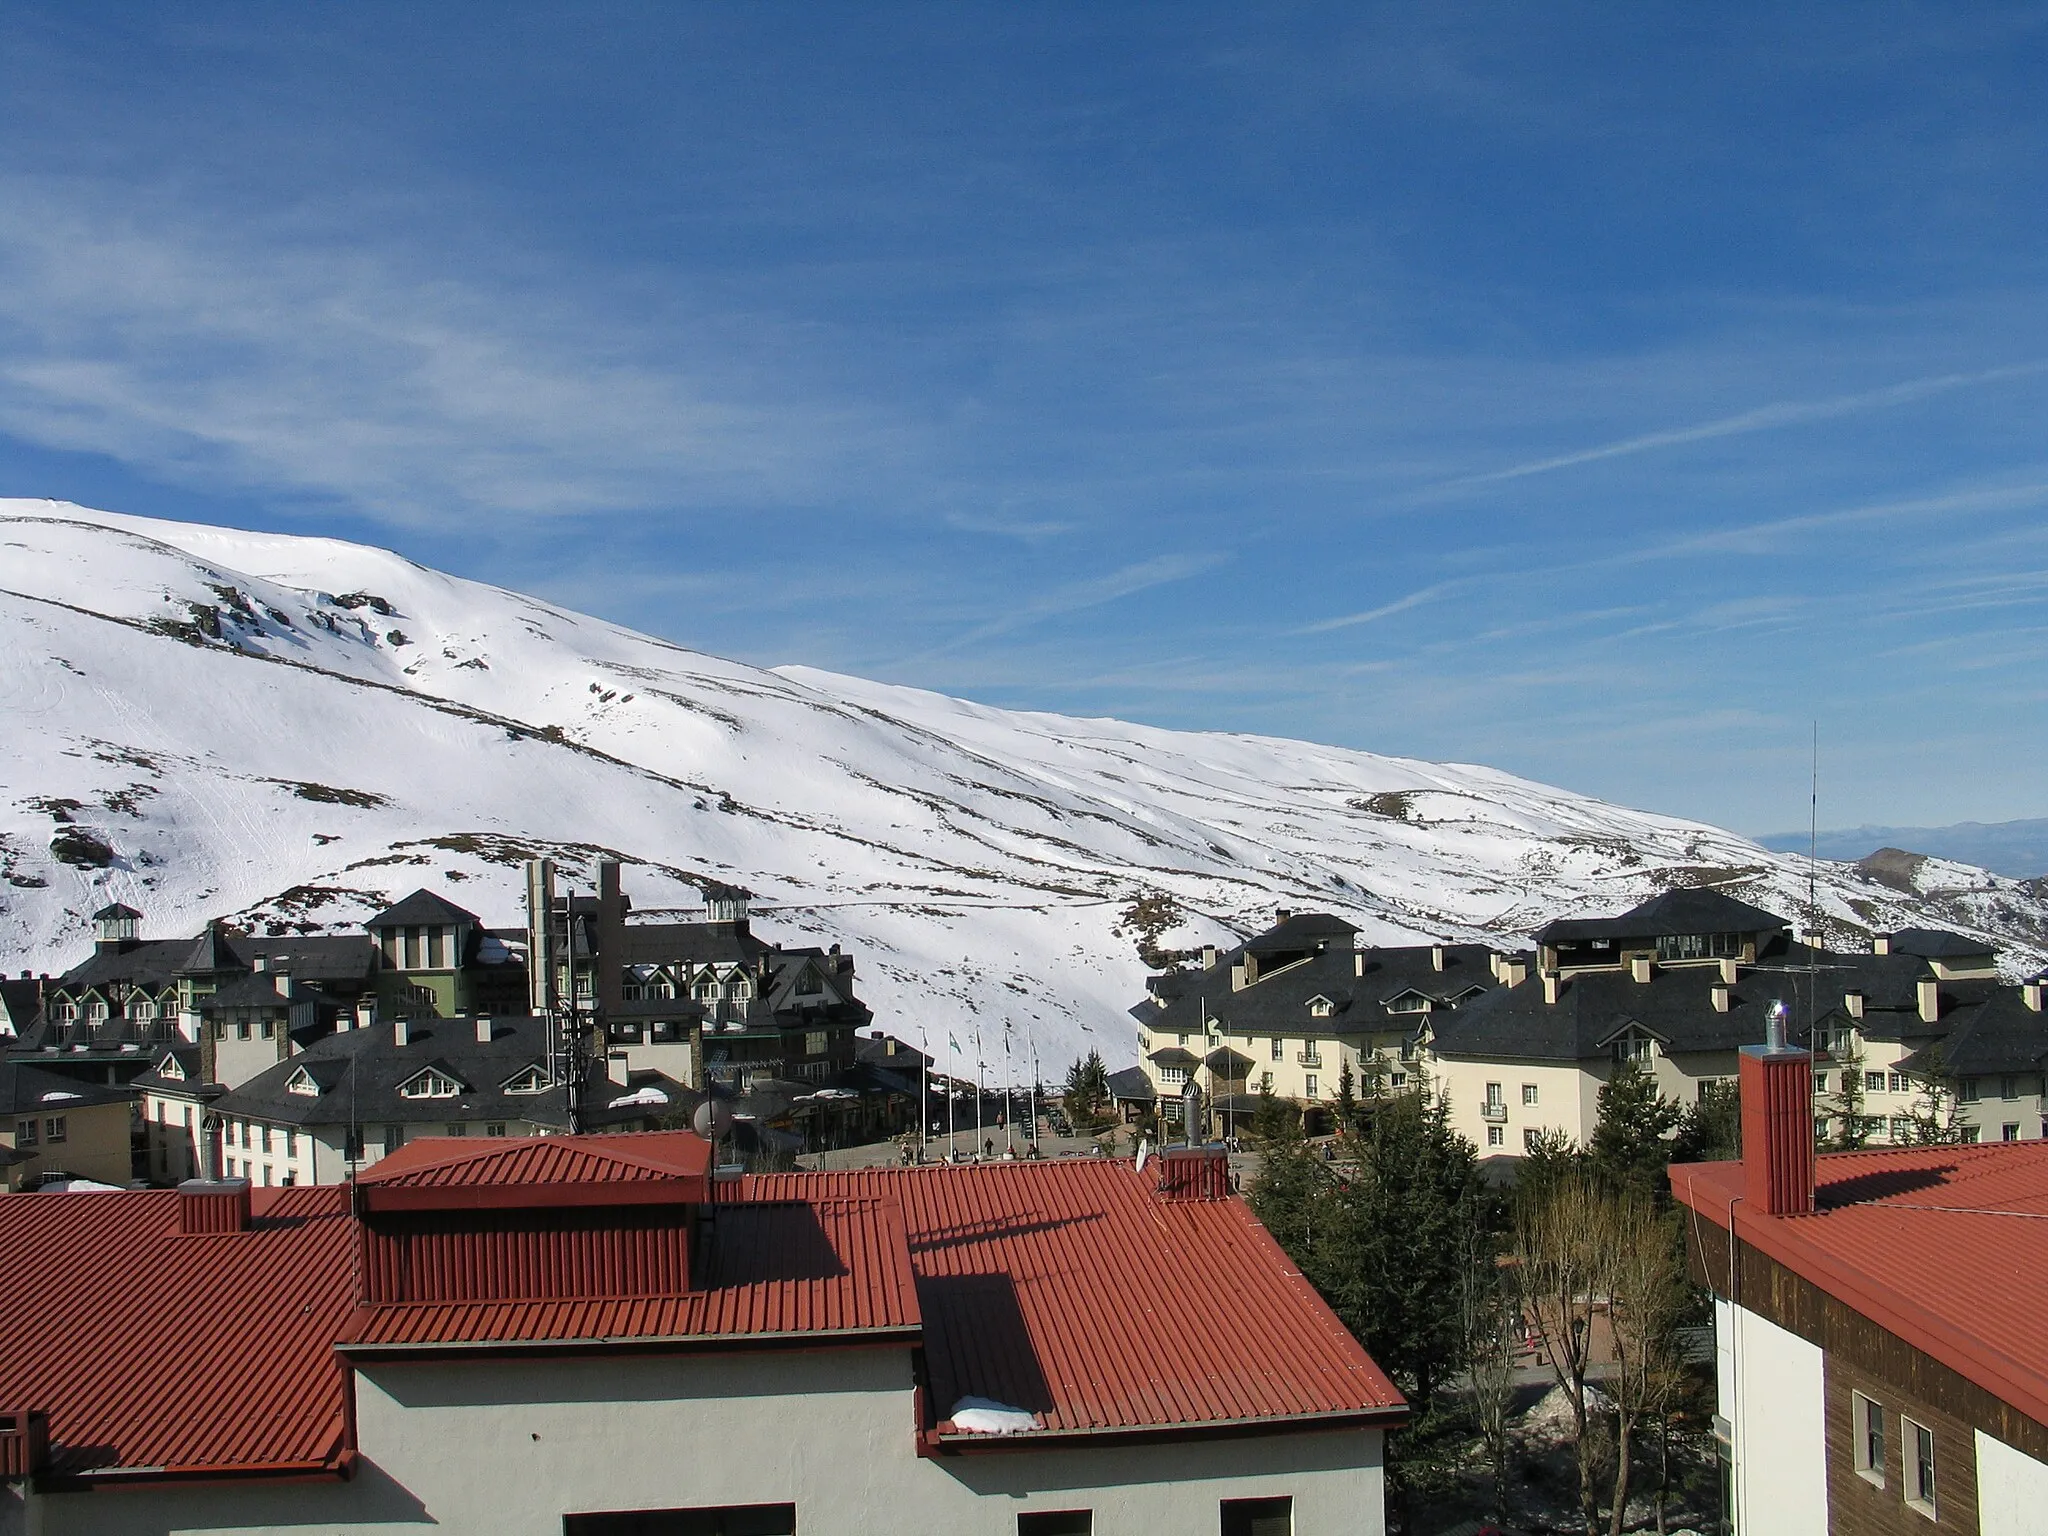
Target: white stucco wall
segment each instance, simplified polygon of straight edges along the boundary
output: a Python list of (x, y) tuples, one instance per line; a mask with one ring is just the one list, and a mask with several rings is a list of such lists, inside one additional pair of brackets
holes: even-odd
[(1380, 1432), (1359, 1430), (1106, 1449), (1021, 1451), (925, 1460), (915, 1454), (910, 1352), (894, 1348), (542, 1361), (373, 1365), (357, 1376), (357, 1413), (365, 1470), (350, 1484), (180, 1487), (59, 1497), (46, 1502), (44, 1536), (156, 1536), (231, 1529), (239, 1536), (271, 1531), (346, 1536), (428, 1526), (452, 1536), (559, 1536), (563, 1513), (794, 1501), (803, 1536), (1014, 1536), (1018, 1512), (1091, 1507), (1101, 1532), (1213, 1533), (1220, 1497), (1292, 1496), (1297, 1536), (1376, 1536), (1384, 1530)]
[[(1721, 1411), (1731, 1424), (1735, 1470), (1737, 1526), (1742, 1536), (1808, 1536), (1828, 1529), (1823, 1355), (1820, 1349), (1742, 1307), (1717, 1306), (1717, 1323), (1728, 1336), (1717, 1344), (1726, 1354), (1717, 1362), (1723, 1393)], [(1724, 1394), (1732, 1380), (1733, 1402)]]
[(1975, 1432), (1976, 1461), (1980, 1536), (2037, 1536), (2048, 1522), (2048, 1466), (1980, 1431)]

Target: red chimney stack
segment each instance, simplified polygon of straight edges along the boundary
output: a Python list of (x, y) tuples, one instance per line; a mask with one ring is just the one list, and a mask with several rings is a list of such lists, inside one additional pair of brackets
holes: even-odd
[(1747, 1201), (1751, 1207), (1771, 1216), (1812, 1213), (1815, 1183), (1811, 1052), (1787, 1045), (1784, 1035), (1785, 1008), (1781, 1002), (1770, 1011), (1765, 1045), (1743, 1047), (1739, 1054), (1742, 1147)]

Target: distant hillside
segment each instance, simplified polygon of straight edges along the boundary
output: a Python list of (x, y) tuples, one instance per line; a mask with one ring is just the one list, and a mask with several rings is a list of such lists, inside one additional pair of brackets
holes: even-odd
[[(737, 881), (757, 892), (757, 928), (772, 939), (847, 942), (879, 1024), (942, 1049), (948, 1033), (1025, 1072), (1032, 1046), (1053, 1072), (1092, 1046), (1118, 1067), (1134, 1059), (1146, 955), (1226, 942), (1270, 924), (1277, 905), (1338, 912), (1379, 943), (1445, 938), (1515, 944), (1553, 915), (1618, 911), (1666, 887), (1712, 885), (1791, 916), (1806, 899), (1806, 864), (1705, 824), (1630, 810), (1492, 770), (1272, 739), (1010, 711), (802, 668), (766, 670), (709, 656), (355, 544), (113, 516), (59, 503), (0, 502), (0, 966), (54, 970), (79, 958), (93, 910), (116, 899), (142, 910), (150, 936), (189, 934), (214, 915), (273, 932), (345, 928), (419, 885), (443, 891), (494, 925), (519, 921), (522, 858), (546, 853), (583, 884), (601, 855), (622, 857), (636, 908), (699, 910), (705, 881)], [(2048, 891), (1940, 859), (1876, 871), (1824, 865), (1818, 891), (1829, 934), (1854, 943), (1879, 926), (1950, 925), (2000, 939), (2015, 968), (2048, 960)]]
[[(2026, 880), (2048, 874), (2048, 817), (1992, 823), (1965, 822), (1937, 828), (1872, 826), (1820, 832), (1817, 851), (1822, 858), (1853, 863), (1880, 849), (1890, 848), (1924, 854)], [(1808, 851), (1809, 833), (1786, 832), (1758, 839), (1765, 848), (1795, 854)]]

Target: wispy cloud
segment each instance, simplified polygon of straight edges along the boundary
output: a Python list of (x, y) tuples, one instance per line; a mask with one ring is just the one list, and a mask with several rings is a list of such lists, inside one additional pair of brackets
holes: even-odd
[(1370, 609), (1317, 622), (1290, 632), (1299, 635), (1321, 634), (1370, 623), (1408, 611), (1434, 601), (1451, 592), (1471, 584), (1472, 578), (1462, 578), (1455, 581), (1437, 583)]
[(105, 454), (155, 476), (339, 502), (395, 524), (570, 515), (689, 502), (729, 505), (817, 498), (856, 465), (893, 456), (895, 428), (880, 413), (763, 372), (773, 335), (737, 349), (718, 315), (672, 316), (651, 336), (546, 284), (471, 283), (446, 276), (464, 264), (378, 243), (371, 209), (347, 234), (313, 235), (256, 219), (217, 221), (149, 195), (118, 197), (96, 183), (0, 177), (0, 334), (0, 429), (48, 447)]
[(1067, 584), (1012, 606), (1007, 612), (940, 645), (904, 659), (900, 666), (916, 665), (988, 640), (1022, 630), (1050, 619), (1095, 608), (1155, 587), (1189, 579), (1224, 563), (1229, 557), (1221, 552), (1166, 554), (1125, 566), (1103, 575)]
[(1814, 400), (1779, 402), (1697, 424), (1648, 433), (1482, 473), (1455, 478), (1427, 487), (1422, 494), (1431, 495), (1510, 481), (1677, 446), (1841, 418), (1902, 405), (1958, 389), (2037, 376), (2048, 371), (2048, 360), (2037, 360), (1983, 370), (1928, 376), (1875, 389)]

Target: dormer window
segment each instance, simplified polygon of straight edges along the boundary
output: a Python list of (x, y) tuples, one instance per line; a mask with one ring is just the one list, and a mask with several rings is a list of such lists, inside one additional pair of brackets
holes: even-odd
[(1431, 999), (1419, 993), (1408, 992), (1391, 999), (1387, 1004), (1389, 1013), (1404, 1014), (1427, 1013), (1431, 1007)]
[(1314, 1018), (1329, 1018), (1334, 1012), (1334, 1004), (1328, 997), (1318, 996), (1309, 1001), (1308, 1005), (1309, 1011)]
[(102, 998), (94, 997), (87, 1000), (84, 1012), (88, 1023), (101, 1023), (107, 1020), (109, 1013), (108, 1004)]
[(68, 1025), (75, 1022), (78, 1016), (77, 1004), (67, 998), (56, 1003), (54, 1010), (55, 1021), (61, 1025)]
[(137, 1022), (153, 1022), (158, 1016), (157, 1003), (152, 999), (145, 996), (130, 999), (127, 1010), (128, 1017)]
[(435, 1099), (459, 1097), (463, 1091), (463, 1085), (448, 1075), (434, 1068), (427, 1068), (402, 1084), (398, 1091), (401, 1097), (412, 1099)]
[(1652, 1058), (1654, 1042), (1650, 1036), (1632, 1026), (1612, 1043), (1613, 1060), (1617, 1066), (1631, 1064), (1648, 1065)]
[[(286, 1090), (293, 1094), (311, 1097), (317, 1097), (320, 1093), (320, 1087), (307, 1070), (302, 1067), (291, 1075), (286, 1084)], [(175, 1075), (182, 1078), (183, 1073), (177, 1069), (175, 1063), (171, 1063), (166, 1069), (164, 1075), (169, 1076)]]
[(186, 1074), (175, 1056), (166, 1056), (157, 1068), (157, 1075), (165, 1080), (184, 1081)]
[(546, 1091), (551, 1085), (551, 1080), (538, 1064), (527, 1067), (501, 1085), (501, 1092), (508, 1094), (536, 1094)]

